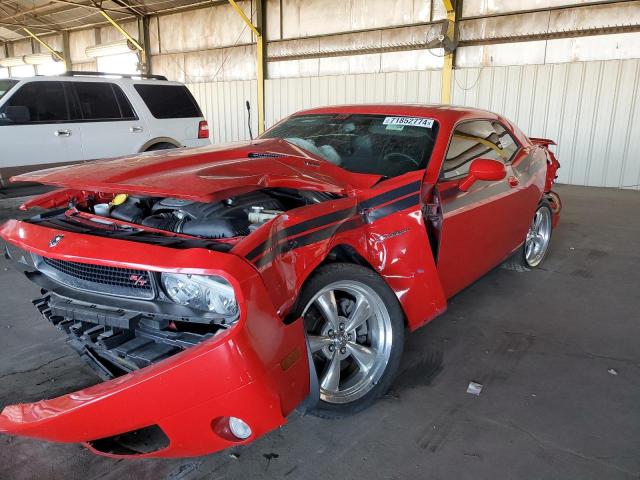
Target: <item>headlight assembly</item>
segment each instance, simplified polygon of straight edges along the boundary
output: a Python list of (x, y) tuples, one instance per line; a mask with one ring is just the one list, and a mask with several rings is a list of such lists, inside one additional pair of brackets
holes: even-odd
[(238, 312), (238, 307), (233, 287), (224, 279), (218, 276), (212, 276), (168, 273), (162, 273), (161, 278), (162, 285), (167, 296), (175, 303), (207, 312), (211, 312), (227, 316), (236, 316)]

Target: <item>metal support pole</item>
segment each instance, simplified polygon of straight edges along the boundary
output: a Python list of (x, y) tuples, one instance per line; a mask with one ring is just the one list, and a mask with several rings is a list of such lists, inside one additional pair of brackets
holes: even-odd
[(63, 53), (65, 65), (65, 71), (71, 71), (73, 70), (70, 52), (69, 31), (62, 31), (63, 49)]
[[(445, 55), (441, 78), (441, 103), (446, 104), (451, 104), (451, 94), (453, 69), (454, 53), (450, 52)], [(449, 21), (447, 33), (447, 37), (453, 40), (455, 33), (455, 24), (456, 18), (454, 6), (451, 0), (442, 0), (443, 3), (447, 12), (447, 20)]]
[(149, 51), (150, 51), (149, 44), (150, 46), (149, 27), (149, 17), (150, 16), (146, 15), (138, 18), (138, 34), (144, 48), (144, 49), (139, 52), (140, 63), (140, 67), (141, 73), (146, 74), (150, 74), (151, 70)]
[(35, 40), (42, 46), (46, 49), (55, 57), (59, 60), (64, 62), (65, 60), (60, 53), (56, 51), (50, 46), (45, 42), (42, 40), (35, 34), (27, 28), (26, 27), (22, 27), (23, 30), (31, 37)]
[(265, 47), (266, 19), (266, 0), (256, 0), (256, 21), (260, 34), (256, 39), (256, 63), (257, 90), (258, 112), (258, 133), (261, 134), (265, 131), (265, 101), (264, 97), (265, 77), (266, 56)]
[(258, 0), (257, 5), (258, 23), (260, 31), (246, 15), (242, 9), (238, 6), (235, 0), (228, 0), (229, 3), (256, 36), (256, 68), (257, 86), (258, 108), (258, 133), (263, 134), (265, 126), (264, 91), (264, 66), (265, 62), (264, 39), (261, 32), (264, 27), (263, 22), (264, 16), (262, 0)]

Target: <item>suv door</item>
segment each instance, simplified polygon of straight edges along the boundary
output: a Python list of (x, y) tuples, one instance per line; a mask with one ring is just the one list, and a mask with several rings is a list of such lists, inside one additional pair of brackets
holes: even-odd
[[(524, 199), (528, 194), (514, 175), (510, 162), (519, 155), (520, 147), (513, 136), (499, 123), (488, 120), (474, 120), (459, 124), (453, 132), (437, 186), (442, 212), (442, 222), (438, 255), (438, 269), (446, 296), (449, 297), (474, 281), (504, 260), (524, 240), (527, 227), (531, 219), (527, 207), (531, 202)], [(496, 181), (477, 181), (465, 192), (458, 188), (459, 182), (467, 176), (471, 162), (479, 158), (495, 160), (503, 163), (506, 170), (506, 178)]]
[(0, 167), (16, 167), (43, 166), (54, 163), (82, 161), (81, 132), (72, 125), (68, 99), (62, 81), (32, 81), (23, 84), (6, 100), (0, 109), (0, 144), (2, 148)]
[(86, 160), (134, 154), (138, 153), (149, 137), (146, 126), (136, 113), (120, 86), (111, 82), (81, 81), (74, 81), (68, 83), (76, 105), (76, 117), (82, 133), (83, 143), (83, 153)]

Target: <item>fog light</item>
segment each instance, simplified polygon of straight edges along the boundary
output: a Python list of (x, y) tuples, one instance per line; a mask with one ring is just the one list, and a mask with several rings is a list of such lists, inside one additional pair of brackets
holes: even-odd
[(233, 417), (229, 417), (229, 427), (233, 435), (242, 440), (246, 439), (250, 437), (252, 433), (252, 431), (248, 424), (239, 418)]

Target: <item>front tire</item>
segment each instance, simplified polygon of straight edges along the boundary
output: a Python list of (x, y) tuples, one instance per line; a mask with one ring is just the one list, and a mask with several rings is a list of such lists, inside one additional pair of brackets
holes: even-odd
[(303, 316), (309, 343), (320, 386), (320, 401), (310, 413), (323, 418), (338, 418), (356, 413), (367, 408), (388, 390), (397, 372), (402, 354), (404, 339), (404, 314), (396, 296), (380, 276), (373, 271), (360, 265), (344, 263), (333, 263), (319, 268), (304, 287), (299, 300), (297, 314)]
[(511, 270), (522, 272), (531, 270), (540, 266), (546, 257), (550, 243), (552, 232), (552, 211), (548, 202), (544, 201), (538, 206), (522, 246), (505, 262), (504, 267)]

